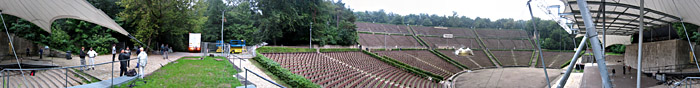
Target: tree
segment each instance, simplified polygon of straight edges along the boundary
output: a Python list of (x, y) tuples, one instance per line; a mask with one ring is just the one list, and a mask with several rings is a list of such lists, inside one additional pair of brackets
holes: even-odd
[[(126, 30), (134, 35), (138, 40), (146, 42), (146, 46), (154, 47), (158, 45), (152, 45), (152, 42), (160, 42), (173, 46), (174, 50), (185, 50), (186, 46), (186, 34), (192, 29), (196, 28), (196, 22), (190, 22), (195, 19), (199, 19), (195, 13), (194, 9), (197, 7), (194, 0), (121, 0), (118, 5), (124, 8), (124, 10), (118, 14), (118, 17), (123, 19), (127, 23), (123, 26), (133, 27), (135, 29), (130, 29)], [(210, 0), (214, 2), (218, 0)]]

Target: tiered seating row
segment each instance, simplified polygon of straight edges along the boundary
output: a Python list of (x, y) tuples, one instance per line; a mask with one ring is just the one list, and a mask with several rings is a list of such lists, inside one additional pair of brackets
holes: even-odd
[[(560, 66), (564, 64), (572, 58), (575, 52), (551, 52), (545, 51), (542, 53), (544, 58), (545, 66), (547, 66), (549, 68), (561, 68)], [(541, 62), (538, 62), (537, 65), (537, 67), (542, 67)], [(537, 60), (540, 61), (542, 60)], [(549, 65), (552, 64), (551, 66)]]
[[(24, 74), (26, 78), (26, 80), (25, 81), (20, 71), (6, 71), (2, 73), (3, 75), (8, 76), (9, 80), (7, 84), (10, 88), (20, 88), (18, 87), (27, 88), (55, 88), (66, 87), (66, 80), (67, 80), (67, 87), (81, 85), (83, 81), (74, 74), (70, 72), (67, 73), (68, 79), (66, 79), (66, 74), (65, 71), (67, 70), (60, 69), (58, 70), (46, 70), (36, 71), (33, 76), (30, 75), (30, 71), (24, 71)], [(6, 84), (0, 83), (0, 85), (4, 85)], [(27, 84), (23, 83), (26, 81)]]
[(408, 27), (404, 25), (399, 25), (383, 24), (365, 23), (361, 22), (357, 22), (355, 23), (358, 28), (357, 27), (357, 31), (370, 32), (377, 32), (386, 33), (403, 34), (411, 34)]
[[(402, 85), (405, 87), (418, 87), (422, 88), (431, 87), (436, 87), (441, 86), (436, 83), (407, 72), (395, 67), (389, 65), (361, 52), (332, 52), (330, 53), (325, 53), (332, 58), (324, 57), (324, 54), (318, 53), (268, 53), (262, 54), (277, 62), (285, 68), (296, 74), (303, 76), (315, 83), (323, 86), (324, 87), (401, 87), (398, 85)], [(388, 82), (393, 82), (393, 85)]]
[(444, 34), (453, 34), (453, 36), (458, 37), (467, 37), (472, 38), (476, 37), (472, 30), (468, 29), (451, 28), (445, 29), (440, 29), (432, 27), (414, 26), (412, 26), (412, 27), (416, 33), (416, 34), (423, 35), (428, 35), (441, 36)]
[(528, 41), (530, 40), (519, 40), (501, 39), (483, 39), (485, 46), (490, 49), (505, 49), (509, 50), (514, 49), (533, 49), (533, 46), (531, 42)]
[[(377, 75), (383, 78), (386, 78), (395, 83), (399, 83), (404, 85), (408, 85), (411, 87), (433, 87), (438, 84), (431, 82), (428, 80), (407, 72), (383, 62), (375, 58), (365, 54), (361, 52), (333, 52), (331, 53), (323, 53), (328, 55), (345, 63), (349, 64), (365, 71), (371, 74)], [(428, 82), (430, 84), (424, 84)], [(341, 88), (346, 85), (342, 85)], [(431, 86), (424, 86), (429, 85)]]
[[(478, 69), (487, 68), (496, 67), (488, 57), (483, 51), (475, 50), (472, 52), (476, 55), (470, 57), (458, 56), (453, 54), (454, 52), (454, 50), (437, 50), (439, 51), (447, 56), (460, 63), (469, 67), (473, 70)], [(474, 61), (472, 63), (471, 59), (472, 60)], [(479, 65), (476, 65), (477, 63)], [(470, 58), (471, 60), (469, 60)], [(474, 64), (475, 62), (476, 64)]]
[(439, 47), (437, 48), (446, 47), (450, 47), (458, 48), (462, 47), (469, 48), (479, 48), (479, 44), (476, 39), (472, 38), (450, 38), (432, 37), (419, 37), (427, 43), (432, 47)]
[(495, 29), (491, 30), (475, 30), (479, 35), (482, 38), (528, 38), (528, 33), (526, 31), (522, 30), (514, 30), (516, 29), (508, 30), (498, 30)]
[(386, 39), (386, 46), (389, 48), (412, 48), (421, 47), (421, 45), (411, 36), (395, 35), (391, 35), (371, 34), (367, 34), (359, 33), (358, 36), (360, 37), (359, 41), (361, 45), (368, 47), (384, 47), (384, 42)]
[[(408, 51), (381, 51), (377, 52), (378, 54), (382, 56), (386, 56), (401, 62), (418, 68), (435, 74), (440, 75), (444, 77), (448, 77), (462, 70), (459, 68), (447, 62), (433, 54), (428, 51), (416, 51), (410, 50)], [(418, 61), (421, 60), (423, 61)]]
[(506, 66), (529, 66), (529, 62), (531, 61), (532, 51), (491, 51), (494, 55), (501, 63), (501, 65)]

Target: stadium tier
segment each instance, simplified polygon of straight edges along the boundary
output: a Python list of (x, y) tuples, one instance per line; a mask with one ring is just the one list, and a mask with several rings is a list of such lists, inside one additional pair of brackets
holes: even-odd
[(402, 34), (411, 34), (408, 27), (404, 25), (399, 25), (383, 24), (367, 23), (361, 22), (357, 22), (355, 23), (358, 28), (357, 27), (357, 31), (368, 32), (374, 32), (385, 33)]
[(359, 40), (358, 38), (359, 43), (364, 47), (373, 48), (384, 48), (385, 44), (384, 41), (386, 41), (386, 47), (389, 48), (422, 48), (422, 47), (418, 42), (416, 39), (411, 36), (397, 35), (393, 35), (375, 34), (371, 34), (357, 33), (360, 38)]
[(473, 32), (473, 31), (468, 29), (452, 28), (447, 28), (445, 27), (441, 28), (431, 27), (415, 26), (411, 26), (414, 31), (419, 35), (428, 35), (439, 36), (443, 36), (443, 34), (451, 34), (456, 37), (460, 37), (475, 38), (476, 36)]
[(461, 64), (465, 65), (471, 69), (472, 70), (479, 69), (496, 67), (484, 52), (479, 50), (474, 50), (473, 52), (475, 55), (471, 57), (459, 56), (458, 56), (454, 54), (454, 50), (438, 50), (438, 51), (446, 56), (447, 56)]
[(489, 29), (479, 29), (474, 31), (479, 34), (479, 37), (484, 38), (507, 38), (522, 39), (526, 39), (528, 38), (528, 34), (526, 31), (522, 30), (511, 29), (507, 30)]
[(349, 87), (353, 88), (360, 87), (369, 87), (374, 88), (379, 87), (383, 88), (390, 87), (406, 87), (429, 88), (439, 87), (442, 86), (425, 78), (422, 78), (406, 71), (392, 66), (377, 59), (361, 52), (331, 52), (329, 53), (265, 53), (264, 55), (277, 62), (283, 67), (288, 69), (295, 74), (303, 76), (315, 83), (325, 87), (329, 87), (333, 88), (340, 87)]
[[(542, 54), (544, 59), (545, 65), (546, 66), (549, 68), (556, 68), (558, 69), (562, 67), (560, 66), (568, 62), (573, 56), (575, 52), (557, 52), (543, 51), (543, 53)], [(536, 66), (538, 67), (542, 67), (541, 62), (538, 61), (540, 61), (542, 60), (537, 60), (538, 62), (537, 64)]]
[(24, 71), (25, 78), (26, 76), (26, 81), (28, 84), (24, 85), (20, 85), (25, 81), (21, 81), (24, 79), (20, 71), (6, 71), (1, 74), (8, 76), (8, 80), (12, 80), (14, 81), (10, 81), (6, 84), (0, 83), (1, 84), (6, 85), (12, 88), (26, 87), (31, 88), (55, 88), (66, 87), (66, 84), (68, 87), (72, 86), (76, 86), (84, 84), (86, 84), (87, 80), (85, 80), (76, 76), (78, 75), (72, 72), (67, 72), (66, 74), (66, 70), (60, 69), (57, 70), (48, 70), (36, 71), (34, 75), (30, 75), (31, 71)]
[(444, 77), (448, 77), (462, 70), (454, 65), (444, 60), (433, 54), (428, 51), (422, 50), (409, 50), (405, 51), (379, 51), (375, 52), (377, 53), (381, 56), (386, 56), (401, 62), (412, 66)]
[(523, 66), (529, 66), (530, 64), (531, 58), (533, 51), (494, 51), (492, 50), (493, 55), (500, 61), (502, 66), (506, 67)]
[(426, 42), (429, 46), (437, 48), (462, 48), (460, 47), (469, 48), (480, 48), (478, 42), (475, 38), (451, 38), (433, 37), (420, 37), (422, 40)]

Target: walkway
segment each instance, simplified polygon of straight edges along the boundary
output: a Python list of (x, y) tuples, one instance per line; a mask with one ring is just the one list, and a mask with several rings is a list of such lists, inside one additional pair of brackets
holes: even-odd
[[(457, 76), (454, 80), (454, 88), (542, 88), (547, 86), (544, 73), (542, 69), (538, 68), (520, 67), (512, 67), (510, 68), (505, 68), (485, 69), (477, 70), (470, 72), (464, 73)], [(546, 69), (549, 74), (550, 81), (559, 76), (557, 73), (563, 71), (560, 69)]]
[[(241, 66), (267, 79), (276, 83), (280, 83), (273, 80), (260, 69), (252, 64), (250, 61), (251, 59), (252, 61), (252, 56), (248, 55), (249, 56), (241, 56), (239, 57), (244, 59), (239, 59), (235, 57), (229, 57), (229, 61), (233, 62), (235, 67), (237, 67)], [(279, 87), (273, 84), (268, 82), (261, 78), (256, 76), (252, 73), (242, 70), (241, 69), (237, 75), (241, 76), (240, 79), (244, 79), (247, 72), (248, 79), (254, 86), (255, 84), (257, 88), (279, 88)], [(245, 80), (241, 80), (242, 83)], [(247, 84), (250, 85), (252, 84)]]
[[(176, 53), (170, 53), (169, 55), (169, 59), (163, 59), (161, 55), (149, 54), (148, 57), (148, 63), (145, 70), (146, 75), (149, 75), (163, 66), (182, 57), (187, 56), (198, 56), (202, 54), (196, 53), (174, 52)], [(101, 80), (108, 80), (108, 79), (119, 77), (119, 68), (120, 64), (115, 62), (113, 67), (114, 69), (114, 74), (112, 75), (110, 74), (112, 69), (109, 68), (113, 66), (109, 64), (97, 66), (95, 66), (95, 70), (91, 70), (85, 71), (84, 72)], [(80, 58), (75, 55), (74, 54), (73, 59), (69, 60), (67, 60), (63, 58), (55, 58), (54, 57), (53, 62), (61, 66), (75, 66), (80, 65)], [(95, 63), (100, 63), (109, 62), (113, 59), (111, 54), (108, 55), (100, 55), (95, 58)], [(128, 69), (135, 69), (136, 64), (137, 60), (131, 60)], [(131, 58), (135, 58), (137, 54), (132, 54)]]

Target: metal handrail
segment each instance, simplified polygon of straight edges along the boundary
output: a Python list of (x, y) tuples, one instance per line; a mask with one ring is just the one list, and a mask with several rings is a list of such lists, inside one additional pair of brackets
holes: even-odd
[(682, 81), (674, 83), (672, 88), (675, 88), (679, 86), (684, 85), (687, 87), (685, 88), (692, 88), (692, 85), (693, 83), (687, 80), (692, 79), (700, 79), (700, 77), (687, 77), (682, 80)]
[(67, 87), (68, 83), (68, 78), (67, 73), (68, 75), (68, 69), (71, 68), (76, 68), (90, 66), (97, 66), (107, 64), (124, 61), (137, 60), (137, 58), (131, 58), (133, 59), (124, 60), (120, 60), (108, 62), (100, 63), (92, 65), (82, 65), (74, 66), (62, 67), (44, 68), (40, 68), (24, 69), (26, 68), (21, 69), (7, 68), (0, 70), (0, 78), (1, 76), (3, 81), (3, 85), (0, 85), (1, 86), (3, 86), (3, 88), (9, 88), (9, 81), (6, 80), (9, 80), (9, 76), (7, 76), (2, 72), (9, 71), (27, 71), (44, 70), (52, 70), (63, 69), (67, 71), (64, 73), (65, 77), (64, 82), (65, 83), (64, 86)]
[(670, 72), (674, 70), (682, 70), (683, 68), (693, 66), (692, 64), (681, 64), (677, 65), (671, 65), (661, 66), (651, 67), (647, 67), (646, 70), (643, 71), (652, 72), (658, 71), (661, 72)]
[(246, 85), (248, 81), (247, 77), (248, 79), (247, 72), (248, 72), (252, 73), (258, 77), (265, 80), (266, 81), (270, 83), (274, 84), (279, 87), (283, 88), (287, 88), (270, 80), (263, 77), (256, 73), (251, 71), (248, 69), (244, 67), (245, 71), (246, 71), (245, 76), (246, 83), (243, 84)]

